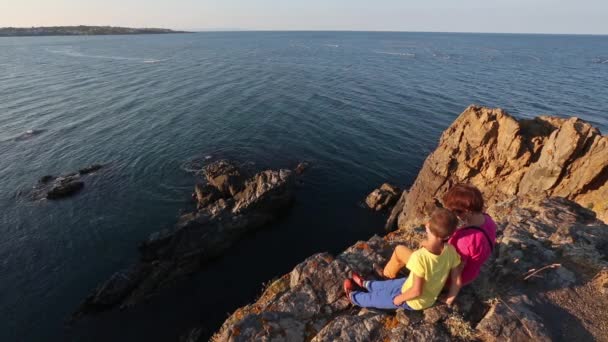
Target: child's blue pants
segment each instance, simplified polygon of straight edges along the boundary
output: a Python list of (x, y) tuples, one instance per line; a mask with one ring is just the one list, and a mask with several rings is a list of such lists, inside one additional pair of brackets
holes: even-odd
[(353, 303), (361, 307), (370, 307), (382, 309), (392, 309), (403, 308), (409, 310), (414, 310), (405, 303), (399, 306), (394, 305), (393, 300), (397, 295), (401, 294), (401, 290), (407, 278), (398, 278), (398, 279), (379, 281), (365, 281), (364, 285), (368, 292), (358, 291), (351, 292), (351, 298)]

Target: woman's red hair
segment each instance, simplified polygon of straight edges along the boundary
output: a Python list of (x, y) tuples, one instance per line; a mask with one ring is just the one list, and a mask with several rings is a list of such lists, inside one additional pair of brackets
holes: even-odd
[(484, 202), (483, 197), (479, 189), (473, 185), (460, 183), (455, 185), (451, 188), (448, 191), (443, 197), (443, 204), (448, 209), (455, 212), (464, 212), (468, 211), (473, 212), (482, 212), (484, 207)]

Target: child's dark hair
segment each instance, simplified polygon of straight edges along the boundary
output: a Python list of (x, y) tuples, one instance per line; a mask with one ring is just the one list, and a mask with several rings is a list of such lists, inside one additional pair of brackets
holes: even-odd
[(458, 219), (451, 211), (444, 208), (438, 208), (433, 211), (429, 223), (429, 228), (434, 235), (444, 240), (450, 237), (456, 229), (458, 223)]
[(469, 184), (457, 184), (448, 190), (448, 192), (443, 197), (443, 203), (445, 207), (459, 215), (464, 212), (470, 211), (471, 212), (483, 212), (484, 203), (483, 196), (478, 188)]

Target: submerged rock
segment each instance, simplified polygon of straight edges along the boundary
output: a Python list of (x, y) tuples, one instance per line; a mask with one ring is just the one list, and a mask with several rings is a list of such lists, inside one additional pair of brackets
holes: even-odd
[(83, 175), (98, 171), (99, 170), (103, 168), (103, 165), (99, 164), (93, 164), (78, 171), (80, 175)]
[(41, 177), (38, 183), (45, 184), (57, 178), (51, 175), (46, 175), (42, 177)]
[(42, 133), (46, 132), (46, 129), (32, 129), (25, 131), (25, 132), (18, 136), (13, 140), (17, 141), (21, 141), (30, 139)]
[[(246, 181), (240, 182), (241, 173), (232, 163), (221, 161), (206, 168), (205, 174), (210, 183), (209, 186), (196, 185), (199, 210), (182, 215), (174, 227), (154, 233), (139, 245), (140, 260), (126, 271), (118, 272), (96, 289), (79, 307), (73, 318), (77, 318), (85, 314), (109, 309), (117, 306), (124, 308), (137, 304), (155, 294), (164, 287), (201, 268), (207, 260), (220, 255), (244, 234), (261, 227), (276, 219), (292, 202), (294, 195), (294, 176), (290, 170), (267, 170), (258, 173)], [(227, 195), (237, 189), (241, 189), (232, 196)]]
[(84, 177), (104, 167), (100, 164), (94, 164), (75, 172), (57, 177), (50, 175), (46, 175), (40, 178), (37, 185), (35, 185), (31, 194), (32, 198), (36, 200), (45, 198), (47, 199), (54, 200), (66, 198), (74, 195), (82, 190), (85, 186)]
[(62, 178), (57, 179), (51, 187), (46, 194), (46, 199), (58, 199), (67, 197), (72, 195), (80, 191), (84, 186), (84, 182), (77, 177), (68, 177), (60, 179)]
[(297, 175), (302, 175), (309, 167), (310, 169), (310, 163), (306, 161), (303, 161), (298, 164), (294, 170), (294, 171), (296, 174)]

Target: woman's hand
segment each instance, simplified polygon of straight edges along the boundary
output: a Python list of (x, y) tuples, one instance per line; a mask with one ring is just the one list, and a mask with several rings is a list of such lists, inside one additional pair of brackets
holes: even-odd
[(451, 306), (453, 303), (456, 297), (457, 296), (450, 296), (447, 294), (443, 294), (439, 296), (438, 301), (442, 302), (449, 306)]

